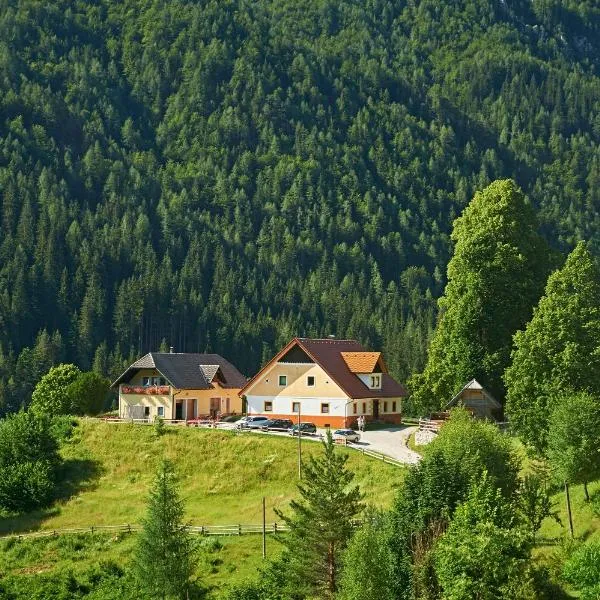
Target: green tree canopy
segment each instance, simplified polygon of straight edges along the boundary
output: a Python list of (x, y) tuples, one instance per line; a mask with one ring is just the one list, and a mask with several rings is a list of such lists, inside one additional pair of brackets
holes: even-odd
[(94, 371), (80, 373), (75, 380), (69, 384), (66, 390), (66, 394), (69, 400), (70, 410), (71, 414), (82, 415), (96, 415), (103, 411), (110, 384), (109, 380), (105, 377)]
[(32, 395), (31, 410), (37, 413), (52, 416), (71, 413), (73, 408), (71, 404), (71, 397), (69, 393), (69, 386), (74, 383), (81, 374), (81, 372), (74, 364), (62, 364), (50, 369), (41, 379), (37, 384)]
[(393, 580), (397, 597), (412, 598), (411, 594), (430, 585), (431, 553), (439, 536), (445, 529), (460, 504), (468, 498), (473, 482), (484, 477), (492, 488), (499, 491), (505, 502), (511, 501), (517, 488), (519, 465), (509, 438), (501, 434), (494, 425), (473, 419), (464, 409), (458, 408), (452, 411), (450, 419), (441, 430), (437, 438), (428, 445), (421, 461), (409, 470), (392, 510), (394, 534), (391, 540), (395, 568)]
[(600, 477), (600, 397), (585, 392), (567, 393), (556, 399), (550, 418), (548, 432), (547, 455), (555, 475), (558, 481), (575, 484), (586, 484)]
[(340, 580), (340, 592), (338, 596), (340, 600), (394, 600), (392, 581), (393, 575), (393, 556), (390, 546), (390, 537), (392, 533), (388, 516), (384, 513), (371, 509), (366, 512), (361, 525), (353, 535), (343, 556), (343, 568)]
[(541, 452), (545, 449), (550, 415), (553, 401), (560, 402), (574, 391), (588, 391), (600, 397), (600, 267), (584, 242), (580, 242), (570, 254), (561, 268), (550, 275), (545, 292), (525, 329), (515, 334), (512, 362), (505, 374), (507, 393), (506, 412), (516, 433), (530, 446)]
[(454, 253), (448, 265), (448, 283), (440, 303), (440, 317), (429, 351), (428, 360), (424, 372), (413, 380), (412, 402), (424, 412), (439, 407), (450, 400), (469, 379), (476, 378), (500, 400), (504, 395), (502, 376), (509, 362), (513, 334), (529, 320), (532, 310), (542, 291), (548, 263), (548, 251), (537, 230), (537, 224), (533, 209), (518, 186), (511, 179), (494, 182), (477, 194), (454, 224), (452, 235)]
[(509, 597), (518, 600), (532, 600), (537, 597), (528, 569), (529, 548), (527, 535), (519, 529), (514, 519), (511, 506), (484, 473), (483, 477), (474, 484), (465, 502), (459, 506), (446, 532), (438, 541), (435, 548), (435, 571), (440, 589), (440, 597), (450, 600), (501, 600)]

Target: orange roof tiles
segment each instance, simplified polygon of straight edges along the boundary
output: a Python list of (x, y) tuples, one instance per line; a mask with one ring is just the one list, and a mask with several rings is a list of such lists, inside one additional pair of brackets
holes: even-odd
[(342, 358), (352, 373), (372, 373), (379, 360), (381, 353), (379, 352), (341, 352)]

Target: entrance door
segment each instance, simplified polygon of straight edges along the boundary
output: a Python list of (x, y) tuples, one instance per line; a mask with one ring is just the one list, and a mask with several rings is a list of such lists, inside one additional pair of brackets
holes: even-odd
[(379, 400), (375, 399), (371, 402), (373, 402), (373, 416), (374, 420), (377, 420), (379, 417)]
[(179, 402), (176, 402), (176, 406), (175, 419), (178, 420), (183, 420), (183, 404), (181, 401), (177, 401)]
[(212, 418), (215, 418), (220, 411), (221, 409), (221, 399), (220, 397), (218, 398), (211, 398), (210, 401), (210, 414)]

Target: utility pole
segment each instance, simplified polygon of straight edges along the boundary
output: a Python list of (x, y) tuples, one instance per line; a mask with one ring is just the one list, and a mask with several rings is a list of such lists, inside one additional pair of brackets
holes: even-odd
[(262, 528), (262, 551), (263, 559), (266, 559), (267, 554), (266, 551), (266, 505), (265, 496), (262, 499), (262, 515), (263, 519)]
[(301, 405), (298, 401), (298, 479), (301, 480), (302, 478), (302, 471), (301, 450)]

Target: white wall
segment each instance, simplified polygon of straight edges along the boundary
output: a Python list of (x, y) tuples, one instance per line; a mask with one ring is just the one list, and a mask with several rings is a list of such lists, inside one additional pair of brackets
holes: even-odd
[[(298, 413), (292, 413), (292, 402), (301, 402), (301, 417), (307, 416), (319, 416), (328, 414), (334, 416), (345, 416), (347, 411), (350, 416), (351, 404), (345, 409), (348, 398), (329, 398), (325, 397), (315, 398), (303, 398), (287, 396), (269, 396), (247, 395), (247, 410), (248, 414), (270, 414), (264, 411), (264, 401), (272, 401), (273, 407), (272, 414), (285, 415), (292, 415)], [(321, 413), (321, 403), (329, 403), (329, 413)]]

